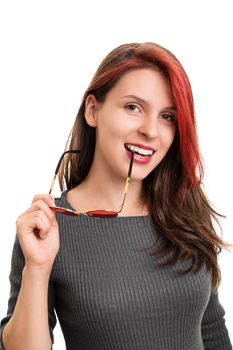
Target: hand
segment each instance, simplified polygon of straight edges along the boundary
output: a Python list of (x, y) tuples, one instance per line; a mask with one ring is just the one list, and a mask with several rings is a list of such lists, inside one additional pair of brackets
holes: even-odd
[(55, 213), (48, 207), (54, 205), (54, 200), (51, 195), (36, 195), (33, 199), (31, 207), (18, 217), (16, 224), (17, 233), (19, 240), (25, 259), (26, 267), (43, 268), (51, 270), (54, 261), (59, 249), (59, 230), (55, 215)]

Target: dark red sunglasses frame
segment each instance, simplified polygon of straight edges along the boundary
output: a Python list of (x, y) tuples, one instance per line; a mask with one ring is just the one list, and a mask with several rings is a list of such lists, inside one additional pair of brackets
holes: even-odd
[[(132, 158), (131, 156), (128, 172), (121, 202), (120, 209), (117, 211), (109, 209), (93, 209), (83, 212), (57, 206), (50, 206), (50, 209), (57, 213), (70, 216), (77, 216), (81, 214), (86, 215), (91, 217), (104, 218), (113, 218), (117, 217), (120, 212), (122, 211), (125, 201), (127, 193), (131, 175), (133, 163), (134, 154), (132, 151)], [(68, 150), (63, 153), (58, 162), (52, 182), (50, 187), (49, 194), (51, 194), (53, 189), (56, 178), (63, 159), (66, 154), (78, 154), (82, 151), (78, 150)]]

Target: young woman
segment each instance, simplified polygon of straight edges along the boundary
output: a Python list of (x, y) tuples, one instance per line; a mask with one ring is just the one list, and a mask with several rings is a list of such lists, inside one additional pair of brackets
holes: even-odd
[(163, 47), (153, 43), (123, 45), (115, 49), (103, 60), (84, 95), (68, 144), (55, 172), (59, 177), (62, 195), (54, 200), (52, 194), (35, 196), (30, 207), (17, 220), (17, 236), (12, 254), (11, 289), (7, 316), (2, 321), (2, 345), (6, 350), (23, 349), (43, 350), (50, 349), (53, 339), (52, 331), (56, 322), (55, 310), (60, 323), (68, 350), (80, 349), (85, 350), (137, 350), (200, 350), (204, 349), (221, 350), (232, 349), (224, 318), (224, 310), (219, 301), (217, 292), (220, 281), (220, 273), (217, 260), (218, 254), (226, 245), (216, 233), (213, 224), (218, 215), (210, 205), (201, 187), (202, 169), (196, 133), (192, 92), (186, 73), (174, 55)]

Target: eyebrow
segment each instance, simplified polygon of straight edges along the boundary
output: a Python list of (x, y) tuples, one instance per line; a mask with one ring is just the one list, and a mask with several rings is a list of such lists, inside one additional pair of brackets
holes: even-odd
[[(135, 95), (124, 95), (126, 96), (122, 96), (122, 98), (131, 98), (136, 100), (140, 103), (143, 104), (147, 104), (149, 103), (145, 100)], [(176, 108), (173, 106), (169, 106), (164, 108), (166, 110), (171, 110), (175, 112), (176, 112)]]

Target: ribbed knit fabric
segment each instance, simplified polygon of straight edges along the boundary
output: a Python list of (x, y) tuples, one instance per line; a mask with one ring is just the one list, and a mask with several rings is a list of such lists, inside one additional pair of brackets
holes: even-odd
[[(68, 217), (57, 214), (60, 232), (60, 250), (56, 258), (50, 279), (49, 294), (49, 317), (51, 332), (56, 322), (54, 308), (59, 319), (66, 343), (66, 349), (71, 350), (199, 350), (207, 349), (216, 350), (228, 350), (232, 349), (224, 318), (224, 310), (218, 299), (218, 295), (211, 293), (211, 283), (210, 276), (206, 268), (197, 273), (189, 273), (179, 277), (175, 270), (187, 267), (190, 262), (179, 261), (175, 266), (160, 267), (156, 259), (146, 250), (158, 237), (149, 216), (135, 217), (121, 217), (113, 219), (100, 219), (87, 217), (82, 215), (78, 217)], [(10, 276), (11, 284), (11, 292), (8, 308), (8, 316), (2, 320), (2, 327), (7, 323), (13, 311), (19, 290), (24, 259), (17, 239), (16, 239), (12, 259), (12, 268)], [(71, 208), (66, 198), (66, 191), (55, 201), (57, 205)]]

